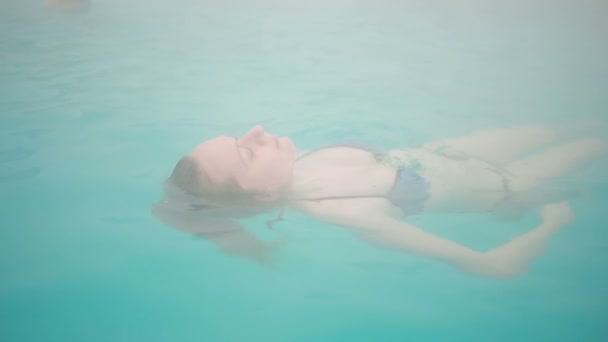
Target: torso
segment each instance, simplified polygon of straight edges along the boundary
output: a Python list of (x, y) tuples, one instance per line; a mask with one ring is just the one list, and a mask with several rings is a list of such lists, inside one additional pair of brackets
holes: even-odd
[(333, 147), (315, 151), (297, 160), (295, 165), (293, 182), (288, 194), (291, 199), (310, 199), (341, 196), (382, 196), (388, 193), (393, 186), (396, 170), (392, 167), (379, 164), (370, 151), (347, 147)]
[[(388, 163), (379, 163), (373, 152), (362, 149), (347, 147), (328, 147), (307, 154), (296, 160), (293, 181), (287, 195), (293, 203), (327, 199), (335, 201), (350, 198), (363, 199), (367, 197), (375, 201), (391, 192), (395, 182), (397, 167)], [(478, 160), (452, 158), (417, 149), (389, 152), (387, 156), (399, 159), (401, 166), (418, 164), (419, 169), (418, 173), (430, 182), (430, 199), (424, 203), (425, 211), (481, 211), (492, 210), (504, 197), (503, 178), (490, 165)], [(391, 205), (390, 201), (386, 200), (387, 207)]]
[(477, 212), (492, 211), (505, 200), (505, 190), (504, 177), (508, 176), (496, 166), (475, 158), (469, 158), (464, 155), (445, 155), (422, 149), (391, 150), (387, 155), (396, 159), (398, 164), (405, 165), (415, 164), (419, 166), (418, 173), (431, 182), (431, 197), (426, 206), (427, 211), (446, 212)]

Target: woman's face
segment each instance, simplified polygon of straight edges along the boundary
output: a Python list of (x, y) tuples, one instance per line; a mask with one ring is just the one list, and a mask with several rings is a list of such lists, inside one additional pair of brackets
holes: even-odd
[(292, 178), (296, 152), (293, 142), (289, 138), (275, 136), (265, 132), (263, 127), (255, 126), (243, 136), (239, 138), (223, 136), (204, 142), (194, 149), (191, 154), (200, 164), (212, 184), (223, 184), (233, 179), (245, 191), (251, 191), (266, 194), (271, 199), (276, 198), (281, 188), (289, 182)]

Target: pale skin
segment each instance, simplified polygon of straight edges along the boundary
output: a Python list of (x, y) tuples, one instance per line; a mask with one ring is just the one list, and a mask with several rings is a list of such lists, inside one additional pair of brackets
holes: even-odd
[[(508, 182), (509, 203), (527, 210), (541, 205), (541, 223), (526, 233), (488, 251), (478, 251), (428, 232), (407, 222), (400, 210), (387, 199), (376, 196), (388, 193), (394, 184), (396, 171), (394, 167), (378, 162), (369, 151), (346, 147), (335, 147), (318, 150), (298, 160), (293, 141), (269, 134), (259, 125), (240, 138), (222, 136), (202, 143), (189, 154), (198, 163), (208, 182), (218, 183), (231, 178), (245, 191), (255, 191), (260, 201), (274, 201), (301, 211), (314, 218), (350, 229), (359, 237), (376, 245), (445, 262), (461, 270), (486, 277), (510, 278), (524, 273), (534, 259), (542, 253), (550, 237), (561, 228), (573, 221), (574, 215), (568, 203), (555, 196), (534, 194), (534, 190), (560, 177), (576, 171), (605, 151), (606, 142), (595, 139), (583, 139), (548, 148), (538, 153), (521, 158), (526, 153), (555, 142), (558, 136), (556, 130), (543, 126), (533, 126), (477, 132), (469, 136), (432, 142), (417, 148), (393, 150), (386, 154), (393, 160), (405, 164), (415, 159), (422, 166), (418, 173), (429, 181), (431, 197), (425, 205), (425, 212), (469, 212), (492, 213), (505, 201), (505, 181)], [(171, 209), (169, 198), (155, 207), (154, 212), (163, 221), (179, 229), (198, 234), (214, 242), (224, 251), (267, 263), (273, 248), (246, 232), (233, 220), (217, 219), (202, 212), (187, 212)], [(318, 199), (335, 196), (356, 198)]]

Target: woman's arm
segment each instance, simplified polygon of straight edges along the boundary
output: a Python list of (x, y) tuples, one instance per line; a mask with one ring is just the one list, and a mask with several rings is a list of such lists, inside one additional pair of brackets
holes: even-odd
[(386, 214), (391, 206), (385, 199), (350, 199), (335, 201), (300, 202), (299, 207), (308, 214), (317, 218), (353, 229), (362, 239), (380, 246), (394, 249), (407, 253), (431, 258), (445, 262), (465, 271), (480, 275), (497, 278), (509, 278), (523, 273), (531, 261), (541, 253), (549, 237), (561, 227), (573, 219), (573, 215), (567, 203), (546, 205), (542, 212), (543, 222), (533, 230), (487, 252), (480, 252), (441, 237), (426, 232), (419, 228), (401, 221)]
[(212, 242), (224, 252), (231, 255), (247, 258), (266, 266), (273, 267), (272, 260), (272, 252), (279, 245), (276, 243), (268, 243), (258, 239), (252, 234), (246, 230), (237, 222), (233, 220), (223, 219), (215, 219), (203, 216), (195, 212), (183, 211), (170, 208), (162, 202), (158, 202), (152, 210), (154, 215), (160, 220), (176, 229), (198, 236)]

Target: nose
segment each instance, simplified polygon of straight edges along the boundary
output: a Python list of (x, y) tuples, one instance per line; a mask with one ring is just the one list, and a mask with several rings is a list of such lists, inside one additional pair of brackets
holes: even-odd
[(248, 143), (260, 143), (265, 134), (265, 131), (263, 127), (259, 125), (256, 125), (251, 129), (242, 137), (239, 140), (243, 143), (247, 144)]

